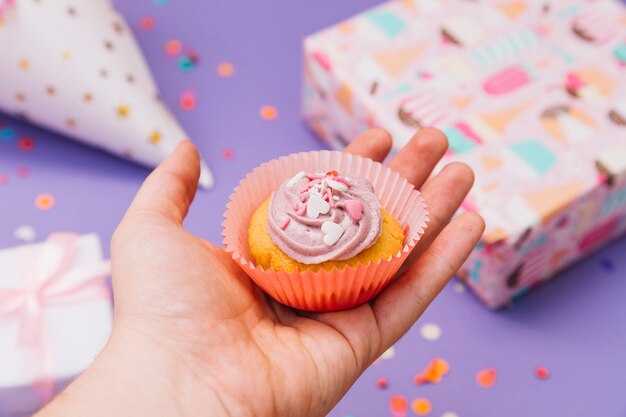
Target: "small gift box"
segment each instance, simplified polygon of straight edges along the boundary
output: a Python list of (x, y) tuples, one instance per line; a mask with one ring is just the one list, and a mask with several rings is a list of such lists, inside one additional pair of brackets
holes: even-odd
[[(132, 33), (123, 18), (112, 6), (108, 0), (93, 0), (69, 3), (56, 1), (0, 0), (0, 81), (0, 110), (144, 165), (154, 167), (164, 160), (181, 140), (190, 139), (160, 98), (157, 87)], [(214, 181), (208, 166), (202, 161), (200, 183), (203, 187), (210, 187)]]
[(65, 233), (51, 235), (46, 242), (0, 250), (0, 416), (28, 415), (47, 402), (67, 382), (86, 368), (94, 359), (106, 342), (112, 325), (112, 311), (110, 291), (108, 284), (110, 265), (108, 261), (103, 260), (99, 238), (96, 234), (80, 235)]
[(333, 147), (341, 148), (369, 127), (382, 127), (393, 133), (395, 150), (403, 146), (418, 129), (432, 125), (446, 132), (450, 149), (440, 166), (456, 160), (470, 164), (476, 175), (475, 185), (462, 210), (478, 211), (485, 217), (487, 229), (481, 242), (459, 274), (489, 307), (497, 308), (528, 291), (593, 250), (626, 231), (626, 67), (626, 7), (616, 0), (542, 2), (501, 0), (485, 2), (414, 0), (397, 0), (386, 3), (305, 39), (303, 116), (317, 134)]

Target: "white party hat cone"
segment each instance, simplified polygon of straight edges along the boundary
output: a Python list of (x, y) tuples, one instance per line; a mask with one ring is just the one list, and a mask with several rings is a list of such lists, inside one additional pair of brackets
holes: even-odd
[[(156, 85), (132, 33), (122, 17), (107, 0), (90, 0), (69, 5), (65, 2), (12, 0), (0, 10), (0, 110), (24, 118), (29, 121), (150, 167), (155, 167), (167, 157), (177, 144), (188, 136), (160, 99)], [(213, 177), (206, 163), (202, 162), (200, 185), (206, 188), (213, 186)]]

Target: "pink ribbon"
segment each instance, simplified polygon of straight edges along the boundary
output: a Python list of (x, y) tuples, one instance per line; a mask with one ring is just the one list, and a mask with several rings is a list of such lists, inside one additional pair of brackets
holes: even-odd
[[(59, 246), (62, 250), (61, 260), (51, 274), (39, 278), (37, 272), (37, 267), (41, 260), (37, 258), (37, 248), (33, 245), (19, 247), (20, 278), (25, 287), (18, 289), (0, 289), (0, 317), (17, 316), (19, 321), (17, 344), (17, 348), (31, 348), (33, 353), (32, 367), (35, 378), (34, 386), (42, 402), (48, 401), (52, 395), (54, 384), (52, 376), (53, 365), (51, 355), (46, 347), (43, 308), (48, 307), (82, 303), (98, 299), (109, 299), (111, 295), (105, 281), (110, 273), (110, 261), (103, 261), (83, 267), (71, 268), (75, 258), (77, 235), (70, 233), (58, 233), (50, 236), (46, 243)], [(85, 278), (69, 284), (64, 279), (69, 271)]]

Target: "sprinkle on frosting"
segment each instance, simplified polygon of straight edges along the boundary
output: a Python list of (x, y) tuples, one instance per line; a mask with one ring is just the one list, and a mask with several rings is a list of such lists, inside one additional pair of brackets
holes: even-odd
[(343, 260), (351, 258), (374, 244), (381, 232), (382, 223), (380, 203), (374, 193), (371, 184), (363, 178), (346, 178), (334, 170), (326, 172), (307, 173), (301, 171), (285, 182), (271, 197), (268, 222), (270, 236), (276, 245), (294, 260), (306, 264), (315, 264), (331, 260)]

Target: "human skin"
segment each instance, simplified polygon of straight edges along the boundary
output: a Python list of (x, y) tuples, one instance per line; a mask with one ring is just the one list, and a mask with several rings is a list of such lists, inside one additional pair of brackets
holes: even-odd
[[(474, 182), (472, 171), (464, 164), (452, 163), (431, 179), (431, 171), (446, 151), (448, 141), (440, 131), (428, 128), (422, 130), (389, 162), (389, 166), (419, 188), (428, 204), (431, 220), (425, 234), (395, 280), (371, 302), (346, 311), (326, 313), (306, 313), (283, 306), (265, 295), (221, 248), (191, 234), (182, 224), (195, 193), (199, 172), (199, 157), (191, 142), (183, 142), (145, 181), (113, 236), (111, 244), (112, 272), (115, 306), (114, 327), (108, 343), (94, 363), (50, 404), (39, 413), (37, 417), (162, 416), (324, 416), (340, 400), (363, 371), (413, 325), (471, 252), (484, 230), (483, 220), (477, 214), (467, 213), (450, 220)], [(345, 151), (382, 161), (390, 151), (391, 137), (384, 130), (374, 129), (364, 133)]]

